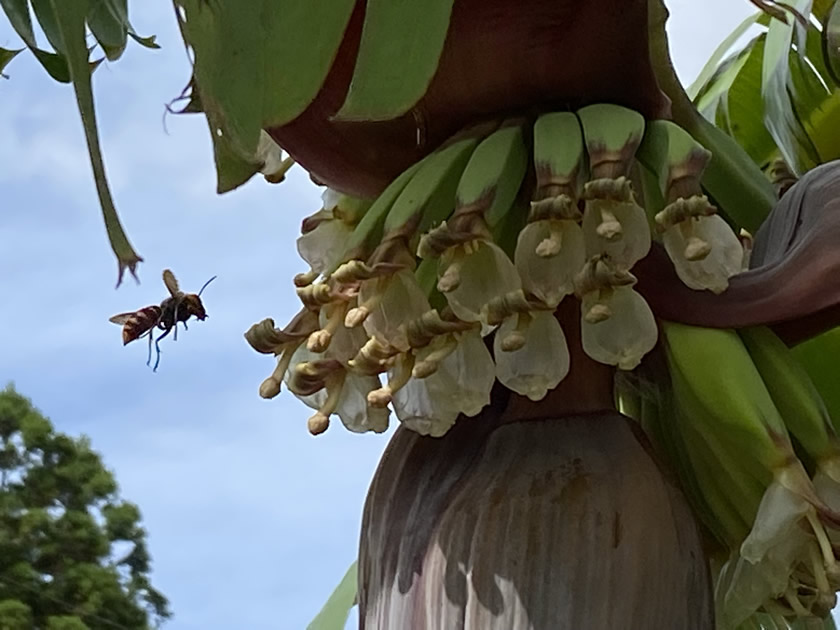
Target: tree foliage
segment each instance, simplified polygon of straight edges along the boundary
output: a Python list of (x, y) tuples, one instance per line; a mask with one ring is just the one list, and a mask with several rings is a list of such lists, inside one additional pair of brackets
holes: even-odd
[(0, 627), (4, 630), (28, 630), (34, 628), (54, 630), (144, 629), (156, 626), (170, 616), (167, 599), (149, 582), (150, 560), (138, 507), (119, 498), (117, 483), (85, 437), (76, 439), (55, 431), (50, 421), (37, 411), (28, 400), (10, 386), (0, 392)]

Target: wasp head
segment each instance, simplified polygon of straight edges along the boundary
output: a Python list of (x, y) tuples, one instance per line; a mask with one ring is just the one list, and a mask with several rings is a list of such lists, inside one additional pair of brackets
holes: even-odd
[(182, 303), (182, 308), (185, 308), (186, 312), (200, 320), (204, 320), (207, 316), (205, 308), (200, 297), (196, 294), (188, 294), (184, 296)]

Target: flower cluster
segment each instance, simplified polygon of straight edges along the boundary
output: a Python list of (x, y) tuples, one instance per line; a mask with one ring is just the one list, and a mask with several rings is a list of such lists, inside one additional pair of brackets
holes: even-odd
[[(442, 436), (461, 414), (474, 417), (488, 402), (494, 381), (537, 402), (562, 381), (571, 367), (565, 334), (554, 313), (564, 298), (580, 301), (582, 348), (593, 360), (632, 371), (657, 342), (657, 324), (651, 309), (634, 287), (633, 266), (650, 251), (653, 236), (660, 237), (681, 278), (692, 288), (720, 291), (741, 267), (742, 249), (739, 240), (705, 200), (683, 184), (703, 170), (682, 168), (677, 174), (667, 156), (661, 157), (662, 198), (639, 201), (633, 179), (646, 167), (634, 158), (644, 135), (644, 120), (637, 114), (616, 106), (591, 106), (577, 113), (546, 114), (533, 123), (507, 122), (494, 131), (462, 135), (404, 173), (375, 202), (363, 202), (326, 189), (321, 210), (304, 220), (297, 250), (311, 268), (294, 279), (304, 310), (281, 332), (268, 320), (253, 327), (246, 336), (257, 350), (278, 356), (277, 368), (259, 389), (264, 398), (279, 394), (281, 381), (317, 413), (309, 420), (310, 432), (321, 433), (336, 414), (350, 431), (385, 431), (391, 407), (402, 423), (423, 435)], [(533, 160), (528, 160), (526, 132), (534, 135)], [(678, 176), (685, 194), (675, 194), (670, 184)]]

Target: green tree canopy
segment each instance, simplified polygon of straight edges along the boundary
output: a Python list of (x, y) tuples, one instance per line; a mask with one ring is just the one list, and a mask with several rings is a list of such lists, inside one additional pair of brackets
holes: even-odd
[(149, 579), (150, 561), (138, 507), (119, 498), (117, 483), (85, 437), (76, 439), (55, 431), (50, 421), (37, 411), (28, 400), (10, 386), (0, 392), (0, 627), (4, 630), (28, 630), (35, 628), (55, 630), (144, 629), (157, 626), (171, 615), (166, 598), (152, 586)]

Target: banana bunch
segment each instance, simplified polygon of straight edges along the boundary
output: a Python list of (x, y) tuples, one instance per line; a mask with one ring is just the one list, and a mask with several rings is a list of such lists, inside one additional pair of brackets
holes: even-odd
[[(633, 265), (648, 254), (653, 237), (662, 240), (688, 286), (720, 291), (733, 271), (731, 245), (740, 243), (702, 194), (700, 180), (709, 154), (676, 125), (660, 121), (648, 123), (637, 112), (612, 104), (594, 104), (573, 112), (549, 112), (531, 119), (510, 119), (467, 128), (396, 178), (376, 200), (365, 202), (327, 191), (322, 209), (304, 221), (297, 249), (311, 268), (294, 279), (304, 309), (284, 331), (262, 321), (245, 335), (256, 350), (277, 355), (277, 367), (259, 390), (265, 398), (278, 395), (282, 383), (317, 411), (308, 425), (315, 434), (325, 430), (332, 415), (338, 415), (350, 431), (385, 430), (389, 408), (407, 426), (427, 435), (442, 436), (461, 414), (476, 415), (487, 403), (495, 380), (536, 402), (557, 386), (571, 369), (565, 334), (553, 313), (565, 298), (580, 300), (583, 351), (597, 361), (631, 371), (656, 344), (658, 335), (654, 313), (634, 287)], [(654, 194), (638, 196), (644, 179), (657, 181)], [(493, 333), (492, 354), (482, 339)], [(303, 320), (311, 329), (303, 342)]]
[(624, 392), (624, 407), (637, 417), (659, 451), (672, 464), (695, 511), (716, 544), (712, 559), (715, 577), (718, 625), (725, 630), (757, 626), (756, 613), (781, 623), (825, 618), (836, 603), (836, 591), (840, 589), (840, 568), (834, 546), (840, 539), (839, 443), (820, 395), (790, 349), (769, 329), (761, 327), (737, 331), (699, 328), (661, 321), (665, 362), (658, 373), (649, 365), (642, 369), (647, 386)]
[(830, 411), (822, 401), (835, 387), (819, 369), (797, 361), (809, 348), (792, 351), (768, 329), (710, 330), (659, 321), (635, 287), (634, 267), (659, 240), (686, 286), (719, 294), (745, 265), (745, 248), (730, 226), (735, 211), (723, 218), (703, 191), (721, 182), (720, 161), (683, 129), (669, 121), (646, 121), (637, 113), (617, 105), (594, 104), (573, 112), (556, 112), (483, 124), (463, 131), (397, 177), (377, 199), (368, 202), (326, 191), (322, 210), (304, 220), (297, 248), (310, 268), (293, 279), (303, 309), (281, 330), (269, 319), (254, 325), (245, 335), (255, 351), (276, 356), (276, 367), (259, 389), (265, 399), (278, 395), (283, 385), (316, 411), (307, 424), (314, 435), (326, 430), (333, 415), (354, 432), (386, 431), (392, 411), (405, 426), (424, 435), (443, 436), (461, 415), (475, 416), (488, 404), (495, 381), (530, 400), (541, 400), (565, 378), (571, 368), (568, 344), (555, 312), (564, 299), (578, 300), (582, 349), (594, 360), (617, 367), (618, 383), (633, 383), (635, 388), (617, 388), (620, 410), (637, 419), (679, 477), (683, 489), (712, 541), (718, 617), (722, 630), (808, 622), (826, 617), (840, 588), (840, 566), (834, 552), (840, 542), (840, 443), (834, 429), (840, 421), (840, 395)]

